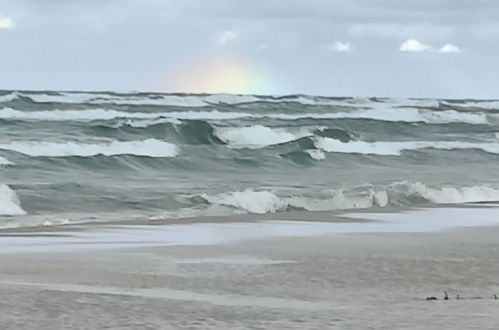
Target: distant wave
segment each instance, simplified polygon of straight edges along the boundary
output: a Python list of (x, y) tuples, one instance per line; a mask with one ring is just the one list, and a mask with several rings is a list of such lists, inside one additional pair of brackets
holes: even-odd
[(90, 143), (68, 142), (44, 142), (18, 141), (5, 144), (0, 144), (0, 149), (14, 151), (31, 156), (63, 157), (74, 156), (89, 157), (99, 155), (111, 156), (116, 155), (129, 155), (153, 157), (175, 157), (178, 153), (178, 148), (173, 144), (155, 139), (148, 139), (140, 141), (114, 141), (107, 143)]
[(37, 103), (56, 103), (85, 104), (105, 104), (128, 105), (176, 106), (179, 107), (203, 107), (212, 104), (233, 104), (257, 102), (262, 98), (250, 95), (214, 94), (216, 95), (185, 95), (163, 94), (140, 94), (136, 95), (91, 93), (73, 93), (61, 92), (56, 94), (20, 94), (21, 96), (26, 97)]
[(471, 109), (488, 110), (499, 110), (499, 100), (475, 100), (471, 101), (442, 101), (442, 104), (461, 109), (466, 109), (473, 110)]
[(19, 200), (16, 194), (8, 185), (4, 184), (0, 184), (0, 215), (22, 215), (26, 213), (21, 207)]
[(499, 143), (477, 143), (465, 142), (443, 141), (410, 141), (400, 142), (384, 141), (376, 142), (354, 141), (344, 142), (331, 138), (323, 137), (315, 139), (315, 146), (319, 149), (327, 152), (360, 154), (385, 155), (399, 156), (404, 150), (416, 150), (432, 148), (435, 149), (447, 150), (464, 149), (476, 149), (495, 154), (499, 154)]
[(35, 103), (55, 103), (78, 104), (104, 104), (127, 105), (162, 106), (191, 107), (202, 107), (219, 104), (234, 105), (260, 102), (275, 103), (295, 103), (305, 105), (341, 106), (348, 107), (349, 103), (353, 106), (356, 104), (366, 102), (366, 98), (345, 98), (339, 99), (324, 97), (317, 97), (301, 95), (275, 96), (240, 95), (228, 94), (154, 94), (148, 93), (128, 94), (106, 93), (66, 92), (35, 93), (29, 92), (14, 92), (3, 102), (8, 102), (20, 98), (25, 98), (30, 100)]
[(246, 119), (263, 119), (268, 118), (282, 120), (317, 119), (365, 119), (396, 122), (422, 122), (432, 124), (461, 123), (478, 124), (488, 124), (488, 114), (459, 112), (454, 110), (436, 111), (409, 108), (403, 109), (384, 108), (370, 109), (359, 109), (346, 112), (308, 113), (293, 114), (277, 113), (256, 113), (219, 111), (215, 110), (209, 111), (188, 111), (156, 112), (138, 112), (120, 111), (108, 109), (66, 110), (22, 111), (4, 107), (0, 112), (0, 119), (40, 120), (49, 121), (81, 121), (108, 120), (121, 118), (138, 119), (155, 119), (168, 118), (172, 120), (223, 120)]
[(410, 99), (382, 98), (372, 99), (359, 97), (355, 98), (337, 98), (301, 95), (275, 96), (241, 95), (225, 94), (171, 94), (149, 93), (107, 93), (101, 92), (97, 93), (81, 92), (16, 92), (0, 95), (0, 103), (10, 102), (20, 99), (27, 99), (34, 103), (44, 104), (49, 103), (72, 104), (99, 104), (159, 106), (190, 107), (206, 107), (212, 105), (233, 105), (263, 102), (268, 103), (294, 103), (306, 106), (321, 106), (351, 108), (377, 106), (397, 108), (405, 108), (410, 107), (432, 109), (437, 109), (442, 105), (458, 109), (473, 110), (479, 109), (486, 110), (499, 110), (499, 100), (449, 100), (427, 99)]
[(17, 99), (18, 99), (19, 95), (17, 92), (13, 92), (4, 95), (0, 95), (0, 103), (4, 103), (13, 101)]

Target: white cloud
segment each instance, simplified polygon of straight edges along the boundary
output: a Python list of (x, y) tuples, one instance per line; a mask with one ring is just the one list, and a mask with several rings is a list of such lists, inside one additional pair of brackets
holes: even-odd
[(402, 43), (399, 49), (400, 51), (409, 52), (423, 52), (429, 50), (430, 48), (429, 46), (424, 44), (417, 40), (413, 39), (409, 39)]
[(236, 39), (237, 38), (237, 34), (235, 32), (231, 31), (225, 31), (221, 33), (217, 36), (216, 43), (220, 44), (221, 45), (225, 45), (230, 42)]
[(333, 44), (329, 46), (327, 46), (327, 48), (333, 51), (340, 52), (347, 52), (351, 50), (351, 44), (348, 42), (344, 42), (338, 41)]
[(9, 29), (14, 28), (15, 25), (13, 20), (12, 19), (8, 17), (4, 17), (0, 16), (0, 29)]
[(439, 49), (439, 53), (460, 53), (461, 51), (461, 49), (457, 46), (449, 43), (445, 45)]

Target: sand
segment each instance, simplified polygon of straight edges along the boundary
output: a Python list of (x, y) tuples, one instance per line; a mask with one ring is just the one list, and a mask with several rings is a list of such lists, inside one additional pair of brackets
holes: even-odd
[[(372, 224), (377, 215), (362, 213), (363, 222), (332, 217), (330, 221), (283, 221), (205, 222), (170, 225), (96, 225), (64, 226), (56, 231), (36, 229), (4, 233), (0, 240), (0, 329), (497, 329), (499, 324), (499, 300), (493, 300), (493, 294), (499, 294), (499, 236), (498, 217), (484, 211), (496, 207), (474, 207), (440, 209), (436, 212), (399, 213), (394, 217), (405, 220), (401, 230), (398, 222), (389, 226), (386, 222)], [(455, 220), (434, 226), (436, 220), (453, 216)], [(358, 227), (380, 225), (359, 234)], [(441, 299), (443, 289), (447, 291), (451, 299), (446, 301)], [(426, 301), (426, 296), (436, 296), (440, 300)], [(474, 214), (482, 220), (468, 221)], [(422, 221), (409, 224), (411, 217)], [(457, 293), (463, 299), (455, 300)]]

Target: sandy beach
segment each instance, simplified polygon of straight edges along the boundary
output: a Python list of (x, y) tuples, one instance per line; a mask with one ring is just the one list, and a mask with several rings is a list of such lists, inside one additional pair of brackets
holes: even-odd
[[(475, 329), (495, 329), (499, 323), (499, 300), (493, 300), (493, 294), (499, 293), (498, 228), (492, 222), (476, 223), (489, 226), (472, 227), (458, 220), (447, 228), (422, 227), (388, 231), (387, 226), (394, 227), (409, 223), (414, 216), (439, 221), (435, 217), (442, 213), (463, 212), (499, 212), (495, 207), (477, 206), (410, 211), (405, 213), (379, 213), (385, 220), (371, 220), (381, 229), (357, 233), (359, 227), (372, 224), (331, 218), (331, 222), (273, 221), (201, 223), (165, 225), (140, 225), (62, 226), (58, 232), (37, 230), (5, 233), (1, 239), (0, 264), (0, 328), (7, 329)], [(449, 293), (450, 301), (441, 299), (444, 290)], [(376, 218), (376, 214), (365, 213), (363, 218)], [(427, 296), (436, 296), (438, 301), (426, 301)], [(393, 216), (401, 220), (391, 222), (386, 219)]]

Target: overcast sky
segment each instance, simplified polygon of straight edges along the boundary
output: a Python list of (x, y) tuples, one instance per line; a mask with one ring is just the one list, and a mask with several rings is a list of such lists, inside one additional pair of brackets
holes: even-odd
[[(262, 80), (257, 87), (246, 87), (245, 92), (276, 94), (298, 93), (333, 96), (387, 96), (400, 97), (499, 98), (499, 0), (201, 0), (0, 0), (0, 89), (154, 91), (180, 92), (202, 87), (207, 75), (231, 75), (230, 70), (244, 69)], [(182, 76), (189, 77), (190, 82), (178, 83)], [(220, 77), (231, 83), (232, 78)], [(229, 88), (218, 92), (232, 92)]]

